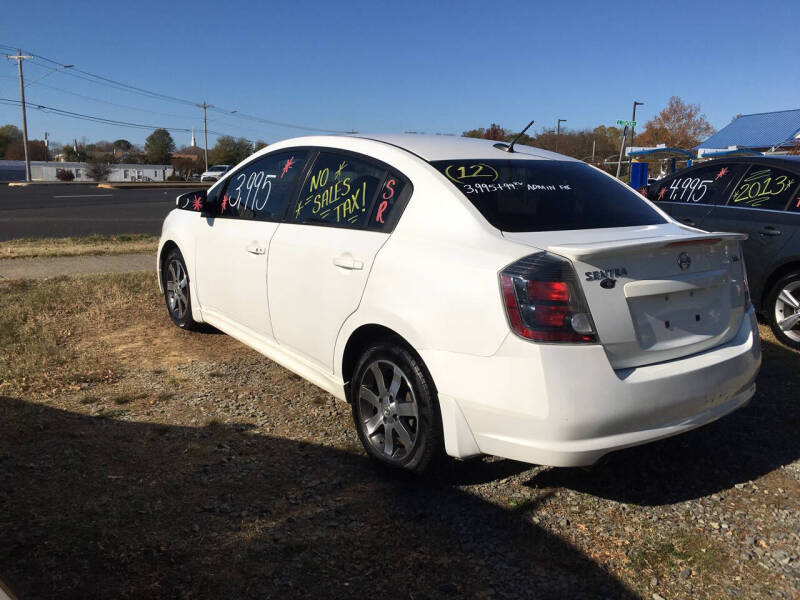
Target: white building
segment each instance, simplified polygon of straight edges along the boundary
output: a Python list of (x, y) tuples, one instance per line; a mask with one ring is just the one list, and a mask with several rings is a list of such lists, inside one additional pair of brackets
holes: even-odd
[[(109, 164), (110, 171), (107, 181), (112, 182), (145, 182), (149, 181), (160, 182), (165, 181), (174, 171), (171, 165), (127, 164)], [(75, 176), (74, 181), (89, 182), (95, 181), (88, 176), (89, 164), (84, 162), (55, 162), (31, 161), (31, 180), (36, 181), (58, 181), (57, 172), (61, 170), (71, 171)], [(25, 170), (24, 161), (12, 161), (0, 160), (0, 181), (25, 181)]]
[[(129, 164), (108, 164), (111, 170), (106, 181), (113, 182), (138, 181), (151, 181), (162, 182), (173, 173), (173, 168), (169, 165)], [(57, 170), (68, 170), (73, 172), (75, 176), (74, 181), (94, 181), (88, 174), (89, 164), (77, 162), (31, 162), (31, 178), (35, 181), (57, 181)]]

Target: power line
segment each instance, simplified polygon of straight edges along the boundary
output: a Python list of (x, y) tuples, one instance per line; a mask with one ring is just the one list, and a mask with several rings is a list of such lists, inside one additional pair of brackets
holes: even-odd
[[(44, 105), (29, 101), (26, 101), (26, 107), (46, 113), (104, 124), (131, 128), (152, 130), (159, 129), (164, 129), (172, 132), (189, 133), (192, 129), (174, 127), (151, 125), (110, 119), (93, 115), (88, 115)], [(21, 101), (5, 98), (0, 98), (0, 104), (15, 106), (21, 106)], [(213, 130), (207, 131), (213, 135), (221, 136), (230, 135), (225, 133)], [(255, 143), (249, 138), (239, 137), (250, 143)]]
[[(78, 119), (107, 124), (142, 129), (165, 129), (169, 131), (182, 132), (191, 132), (189, 128), (166, 127), (143, 124), (117, 120), (74, 112), (26, 101), (26, 105), (31, 108), (45, 112)], [(21, 105), (21, 101), (4, 98), (0, 98), (0, 103), (8, 105)]]
[[(173, 102), (196, 107), (197, 102), (145, 89), (73, 67), (68, 70), (60, 71), (67, 75), (116, 89), (145, 96), (154, 99)], [(242, 119), (280, 127), (322, 133), (353, 133), (348, 131), (323, 128), (271, 120), (229, 109), (221, 108), (216, 108), (215, 112), (221, 112)], [(63, 63), (28, 51), (35, 59), (48, 62), (63, 68)], [(35, 64), (44, 68), (51, 68), (38, 62), (34, 60)], [(14, 48), (0, 44), (0, 48), (14, 49)]]

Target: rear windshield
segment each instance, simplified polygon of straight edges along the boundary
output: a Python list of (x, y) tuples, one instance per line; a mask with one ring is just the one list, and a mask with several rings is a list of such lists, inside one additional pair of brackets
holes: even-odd
[(477, 160), (435, 161), (430, 163), (441, 172), (461, 191), (493, 226), (503, 231), (516, 232), (588, 229), (661, 224), (667, 222), (636, 193), (582, 162), (539, 160), (506, 159), (502, 160)]

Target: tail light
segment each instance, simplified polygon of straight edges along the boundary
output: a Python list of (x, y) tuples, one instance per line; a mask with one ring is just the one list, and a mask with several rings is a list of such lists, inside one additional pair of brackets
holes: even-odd
[(597, 343), (597, 336), (588, 306), (572, 265), (564, 259), (545, 252), (541, 252), (521, 259), (505, 268), (500, 274), (500, 281), (506, 311), (510, 326), (517, 335), (530, 340), (542, 342)]

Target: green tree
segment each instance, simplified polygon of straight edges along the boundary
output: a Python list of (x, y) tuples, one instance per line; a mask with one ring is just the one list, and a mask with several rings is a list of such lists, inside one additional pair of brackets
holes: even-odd
[(125, 139), (118, 139), (113, 142), (113, 147), (116, 151), (121, 152), (126, 152), (130, 151), (133, 147), (132, 143)]
[(267, 142), (266, 142), (262, 140), (257, 140), (254, 147), (253, 152), (256, 152), (268, 146)]
[(80, 146), (77, 151), (73, 146), (65, 146), (62, 150), (62, 155), (64, 160), (68, 162), (84, 162), (87, 157), (86, 153)]
[(171, 156), (175, 149), (175, 144), (167, 129), (159, 128), (154, 131), (145, 141), (145, 153), (148, 163), (153, 164), (169, 164)]
[(0, 127), (0, 158), (6, 158), (6, 149), (11, 142), (17, 141), (21, 141), (23, 137), (20, 129), (13, 125), (9, 124)]
[(253, 153), (253, 147), (250, 141), (243, 138), (236, 139), (231, 136), (222, 136), (218, 138), (216, 145), (209, 151), (209, 164), (223, 164), (234, 165), (246, 158)]

